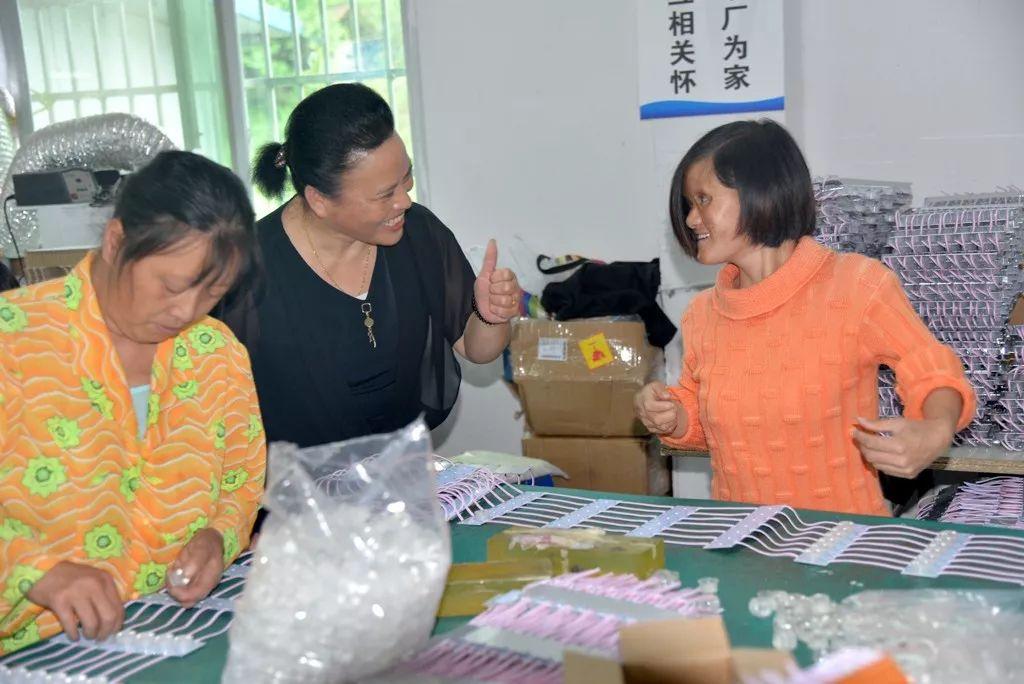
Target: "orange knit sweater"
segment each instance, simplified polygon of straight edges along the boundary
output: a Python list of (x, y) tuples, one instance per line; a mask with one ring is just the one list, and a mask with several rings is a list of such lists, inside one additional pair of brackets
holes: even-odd
[(680, 385), (669, 389), (689, 417), (689, 431), (679, 439), (663, 439), (668, 445), (711, 452), (713, 497), (720, 499), (889, 516), (874, 468), (864, 461), (850, 434), (857, 418), (878, 416), (878, 366), (887, 365), (897, 373), (897, 390), (908, 418), (921, 418), (924, 400), (935, 388), (950, 387), (960, 392), (965, 402), (959, 426), (964, 428), (975, 413), (975, 397), (956, 354), (933, 337), (910, 305), (895, 275), (879, 262), (859, 255), (837, 254), (804, 237), (789, 260), (778, 271), (754, 286), (738, 289), (738, 269), (730, 264), (721, 270), (715, 287), (698, 295), (682, 318), (684, 357)]

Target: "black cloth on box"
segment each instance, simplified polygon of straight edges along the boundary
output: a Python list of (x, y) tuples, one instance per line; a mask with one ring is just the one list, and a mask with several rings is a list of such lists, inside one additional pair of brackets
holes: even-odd
[(20, 287), (20, 284), (11, 271), (4, 263), (0, 262), (0, 292), (16, 289)]
[(395, 246), (379, 247), (367, 298), (372, 305), (377, 349), (370, 346), (361, 309), (363, 301), (332, 288), (305, 263), (286, 234), (281, 219), (283, 206), (257, 222), (257, 235), (264, 267), (258, 285), (246, 292), (233, 293), (213, 314), (225, 321), (248, 350), (268, 441), (290, 441), (301, 448), (401, 429), (422, 413), (431, 429), (443, 422), (457, 400), (462, 371), (451, 346), (462, 336), (470, 314), (475, 275), (451, 231), (425, 207), (414, 203), (405, 216), (404, 234)]
[(657, 304), (656, 298), (660, 284), (660, 259), (655, 259), (650, 262), (615, 262), (608, 264), (586, 263), (565, 281), (546, 285), (541, 300), (543, 308), (558, 320), (568, 320), (591, 317), (617, 315), (638, 315), (644, 322), (649, 343), (663, 349), (673, 338), (678, 330)]

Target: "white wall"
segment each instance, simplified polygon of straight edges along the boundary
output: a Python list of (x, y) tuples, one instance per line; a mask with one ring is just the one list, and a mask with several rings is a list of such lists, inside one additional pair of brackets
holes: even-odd
[(896, 3), (885, 0), (787, 1), (788, 26), (800, 38), (787, 55), (787, 96), (798, 105), (787, 112), (787, 121), (802, 146), (814, 173), (836, 172), (855, 177), (912, 181), (915, 200), (943, 192), (984, 191), (1013, 184), (1024, 187), (1024, 90), (1020, 71), (1024, 68), (1024, 3), (1014, 0), (902, 0)]
[[(506, 243), (515, 234), (550, 255), (574, 252), (607, 259), (646, 260), (666, 251), (664, 282), (673, 286), (709, 281), (711, 272), (674, 257), (667, 239), (667, 189), (673, 165), (701, 132), (732, 119), (725, 117), (639, 121), (637, 109), (635, 4), (628, 0), (522, 0), (512, 4), (495, 0), (406, 0), (412, 43), (409, 60), (419, 60), (423, 164), (427, 168), (430, 207), (450, 225), (467, 250), (493, 236)], [(1016, 35), (1024, 24), (1024, 4), (1013, 0), (786, 0), (787, 111), (780, 117), (802, 144), (813, 173), (913, 181), (916, 198), (942, 191), (980, 191), (1014, 183), (1024, 187), (1024, 91), (1019, 87), (1024, 45)], [(444, 432), (443, 454), (477, 447), (517, 452), (522, 429), (516, 400), (500, 382), (498, 365), (467, 368), (461, 402)], [(665, 307), (676, 316), (690, 295), (673, 297)]]

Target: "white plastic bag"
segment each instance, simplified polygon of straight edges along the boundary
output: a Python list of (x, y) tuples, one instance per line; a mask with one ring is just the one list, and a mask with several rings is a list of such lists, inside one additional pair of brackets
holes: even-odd
[(271, 444), (265, 505), (271, 513), (263, 528), (244, 593), (236, 603), (225, 683), (354, 681), (377, 672), (421, 648), (430, 635), (451, 560), (449, 532), (436, 496), (429, 430), (422, 420), (394, 433), (305, 449), (282, 443)]

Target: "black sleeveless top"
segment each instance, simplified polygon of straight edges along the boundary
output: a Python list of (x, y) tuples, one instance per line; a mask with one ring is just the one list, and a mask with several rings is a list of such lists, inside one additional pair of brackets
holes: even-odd
[(451, 231), (426, 208), (414, 203), (405, 216), (404, 235), (393, 247), (379, 247), (366, 302), (371, 304), (377, 348), (370, 346), (361, 301), (329, 286), (306, 264), (285, 233), (281, 218), (283, 206), (256, 223), (264, 269), (255, 286), (226, 300), (220, 309), (222, 317), (249, 351), (268, 441), (289, 441), (303, 447), (399, 429), (423, 413), (432, 429), (446, 418), (457, 398), (462, 373), (451, 346), (462, 336), (470, 313), (475, 275)]

